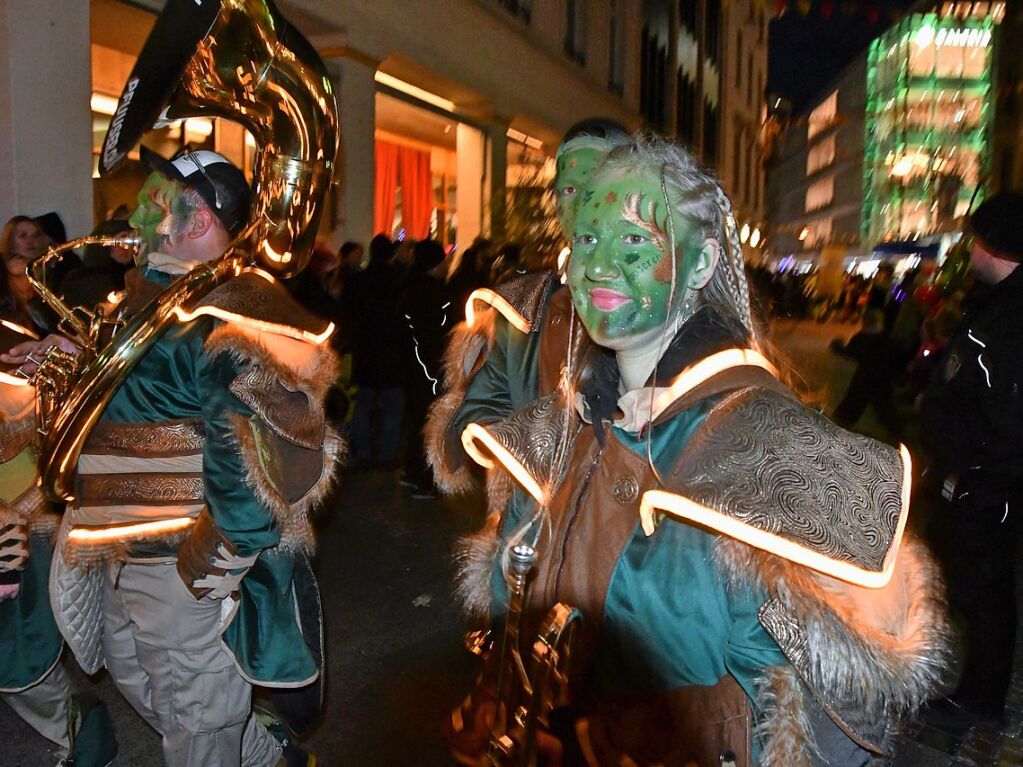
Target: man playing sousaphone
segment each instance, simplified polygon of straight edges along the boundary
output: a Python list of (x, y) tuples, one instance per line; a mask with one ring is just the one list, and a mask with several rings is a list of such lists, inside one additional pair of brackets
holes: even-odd
[[(317, 677), (317, 665), (306, 649), (293, 604), (294, 550), (308, 550), (313, 542), (306, 511), (328, 486), (340, 442), (323, 425), (321, 403), (337, 362), (329, 348), (293, 338), (326, 330), (263, 276), (245, 275), (222, 287), (162, 337), (120, 387), (90, 435), (78, 464), (77, 496), (65, 516), (53, 586), (65, 635), (86, 669), (93, 670), (97, 652), (127, 701), (161, 734), (168, 765), (277, 765), (286, 747), (251, 715), (251, 683), (292, 687), (310, 683)], [(130, 315), (181, 275), (220, 256), (247, 220), (249, 187), (240, 171), (213, 151), (183, 152), (170, 163), (143, 148), (144, 161), (154, 170), (143, 185), (130, 221), (142, 238), (144, 266), (133, 275), (123, 307)], [(101, 573), (102, 643), (92, 647), (67, 588), (80, 582), (83, 571)], [(260, 455), (260, 444), (294, 446), (290, 473), (304, 474), (308, 487), (283, 487), (279, 469)], [(3, 358), (17, 364), (38, 346), (24, 343)], [(304, 354), (303, 367), (296, 369), (289, 354)], [(294, 433), (299, 420), (308, 434)]]
[[(122, 95), (101, 155), (101, 171), (113, 170), (155, 121), (202, 113), (235, 114), (261, 147), (252, 190), (241, 171), (216, 152), (183, 150), (169, 160), (142, 148), (140, 157), (149, 171), (130, 221), (140, 244), (140, 269), (130, 275), (112, 340), (106, 340), (100, 315), (79, 322), (41, 284), (36, 287), (60, 310), (78, 346), (56, 337), (17, 346), (2, 358), (32, 376), (41, 408), (40, 472), (44, 489), (68, 501), (56, 546), (50, 587), (58, 626), (86, 672), (106, 667), (129, 704), (161, 734), (164, 758), (171, 767), (312, 765), (316, 760), (293, 743), (284, 728), (307, 726), (320, 706), (322, 655), (318, 594), (308, 559), (315, 543), (308, 514), (330, 488), (343, 443), (325, 422), (323, 400), (337, 373), (337, 361), (327, 342), (334, 328), (299, 307), (269, 271), (285, 276), (299, 271), (308, 259), (337, 150), (336, 104), (322, 61), (268, 0), (209, 3), (169, 0)], [(252, 686), (270, 687), (278, 720), (253, 715)], [(179, 72), (178, 85), (158, 79)]]
[[(933, 692), (947, 653), (947, 628), (936, 571), (922, 547), (904, 533), (909, 493), (909, 454), (839, 429), (805, 405), (782, 383), (751, 314), (739, 240), (729, 199), (681, 147), (643, 138), (635, 146), (615, 149), (579, 196), (567, 279), (576, 313), (589, 338), (571, 352), (561, 388), (502, 421), (469, 424), (462, 442), (478, 463), (506, 470), (519, 486), (495, 533), (493, 570), (490, 614), (504, 623), (477, 688), (453, 718), (448, 732), (457, 757), (463, 764), (620, 765), (866, 765), (885, 752), (900, 716), (910, 713)], [(564, 646), (560, 627), (575, 625), (573, 641)]]

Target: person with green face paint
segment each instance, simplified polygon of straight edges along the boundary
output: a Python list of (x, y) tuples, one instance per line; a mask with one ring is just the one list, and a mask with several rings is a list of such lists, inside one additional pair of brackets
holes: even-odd
[[(465, 321), (453, 329), (445, 358), (444, 394), (435, 403), (426, 427), (427, 454), (438, 485), (444, 493), (466, 492), (473, 484), (459, 439), (464, 426), (471, 421), (499, 420), (558, 384), (559, 364), (540, 369), (536, 363), (541, 348), (549, 348), (551, 359), (563, 358), (566, 349), (571, 300), (554, 269), (518, 277), (491, 289), (476, 290), (469, 299)], [(558, 223), (567, 242), (571, 242), (575, 205), (583, 186), (612, 149), (632, 142), (624, 127), (612, 120), (593, 118), (578, 122), (567, 131), (556, 153), (556, 175), (554, 183)], [(508, 488), (493, 488), (488, 499), (488, 511), (498, 516), (506, 504)], [(463, 592), (468, 612), (480, 612), (480, 607), (469, 589)]]
[[(909, 496), (909, 454), (841, 430), (806, 406), (782, 383), (753, 317), (732, 206), (719, 184), (678, 147), (655, 139), (613, 151), (578, 194), (567, 282), (583, 337), (572, 348), (560, 386), (500, 422), (468, 424), (462, 438), (473, 457), (516, 480), (514, 497), (491, 541), (489, 605), (494, 616), (504, 611), (511, 544), (527, 544), (537, 550), (519, 630), (525, 658), (549, 610), (560, 601), (581, 610), (562, 696), (570, 705), (546, 718), (568, 765), (868, 765), (886, 750), (898, 715), (911, 713), (930, 695), (944, 667), (949, 640), (939, 581), (927, 552), (904, 532)], [(488, 704), (477, 688), (460, 714), (468, 722)], [(499, 703), (492, 697), (484, 721), (491, 721)]]
[[(307, 556), (314, 539), (307, 513), (331, 484), (343, 441), (324, 421), (323, 403), (339, 362), (326, 342), (332, 328), (300, 307), (281, 284), (259, 269), (245, 268), (191, 305), (173, 307), (178, 319), (131, 368), (87, 436), (77, 467), (76, 494), (63, 518), (50, 581), (57, 624), (82, 667), (90, 674), (105, 666), (126, 701), (161, 735), (165, 763), (171, 767), (276, 767), (316, 763), (285, 734), (283, 722), (267, 725), (252, 713), (252, 686), (257, 684), (287, 698), (288, 726), (307, 727), (321, 702), (318, 594)], [(128, 319), (184, 276), (221, 257), (248, 224), (250, 189), (241, 171), (215, 152), (185, 150), (168, 161), (143, 147), (142, 160), (151, 170), (129, 220), (141, 237), (140, 268), (128, 274), (121, 314)], [(4, 359), (17, 365), (32, 348), (17, 348)], [(315, 596), (316, 612), (304, 609)]]

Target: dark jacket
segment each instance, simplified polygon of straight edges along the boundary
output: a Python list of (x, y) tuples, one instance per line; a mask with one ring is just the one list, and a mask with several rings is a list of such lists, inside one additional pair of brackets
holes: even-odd
[(445, 348), (448, 332), (452, 326), (453, 305), (446, 285), (442, 280), (424, 273), (412, 273), (409, 278), (400, 307), (402, 316), (407, 326), (407, 335), (404, 347), (404, 361), (408, 383), (418, 382), (438, 393), (441, 376), (441, 363)]
[(365, 270), (353, 277), (342, 298), (342, 312), (350, 332), (353, 371), (352, 378), (355, 385), (376, 388), (400, 387), (403, 383), (402, 351), (406, 338), (406, 326), (399, 310), (401, 281), (397, 271), (383, 260), (372, 261)]
[(950, 342), (922, 402), (922, 429), (924, 440), (940, 480), (952, 472), (961, 482), (959, 495), (969, 486), (971, 504), (977, 507), (995, 505), (1023, 495), (1023, 400), (1020, 390), (1023, 374), (1023, 269), (1018, 269), (999, 283), (974, 294), (967, 304), (965, 329)]

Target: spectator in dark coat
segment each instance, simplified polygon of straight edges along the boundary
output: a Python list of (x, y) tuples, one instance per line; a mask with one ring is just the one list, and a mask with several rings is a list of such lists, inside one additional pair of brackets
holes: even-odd
[(1011, 676), (1017, 624), (1015, 560), (1023, 508), (1023, 271), (1019, 266), (1023, 258), (1023, 195), (1007, 193), (987, 199), (973, 214), (969, 224), (973, 239), (970, 249), (970, 269), (979, 285), (965, 304), (966, 327), (950, 341), (921, 404), (922, 437), (931, 462), (928, 473), (941, 483), (941, 494), (948, 503), (947, 512), (936, 520), (945, 523), (948, 544), (946, 558), (951, 606), (963, 615), (968, 640), (966, 657), (959, 685), (948, 701), (934, 705), (927, 716), (933, 724), (963, 730), (984, 720), (1001, 720)]
[(442, 360), (448, 331), (452, 325), (452, 304), (448, 290), (442, 278), (445, 256), (442, 246), (433, 239), (416, 242), (413, 261), (401, 307), (408, 331), (405, 347), (406, 388), (405, 419), (408, 437), (404, 466), (403, 484), (411, 489), (413, 498), (435, 498), (432, 474), (427, 464), (422, 433), (430, 406), (439, 393)]
[(845, 395), (832, 414), (835, 422), (846, 428), (852, 428), (871, 404), (892, 438), (897, 441), (901, 435), (901, 425), (894, 402), (894, 382), (904, 368), (905, 360), (899, 349), (888, 334), (884, 332), (882, 310), (874, 308), (865, 310), (860, 331), (845, 344), (836, 341), (832, 343), (831, 350), (858, 363)]
[(378, 466), (389, 469), (397, 468), (403, 405), (403, 361), (402, 354), (407, 328), (399, 310), (399, 277), (391, 262), (394, 252), (394, 243), (384, 235), (377, 235), (370, 243), (370, 262), (364, 271), (352, 277), (343, 297), (342, 316), (347, 326), (352, 357), (352, 381), (358, 388), (351, 432), (351, 442), (356, 466)]

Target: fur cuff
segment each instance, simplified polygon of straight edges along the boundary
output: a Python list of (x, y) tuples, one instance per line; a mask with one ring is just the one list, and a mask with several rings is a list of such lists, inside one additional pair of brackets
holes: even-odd
[(728, 583), (761, 589), (776, 600), (799, 634), (792, 643), (802, 649), (792, 661), (808, 686), (823, 702), (839, 713), (854, 711), (858, 720), (886, 720), (912, 713), (937, 691), (950, 654), (950, 627), (947, 620), (941, 578), (937, 567), (924, 546), (906, 535), (891, 582), (885, 588), (873, 590), (842, 583), (731, 539), (722, 538), (717, 547), (718, 562)]
[(812, 735), (812, 728), (807, 715), (799, 677), (792, 666), (775, 666), (766, 670), (765, 678), (759, 681), (756, 704), (759, 715), (754, 735), (763, 745), (760, 763), (762, 767), (812, 767), (812, 755), (816, 750)]
[(26, 525), (32, 534), (53, 535), (59, 526), (59, 516), (51, 511), (49, 505), (38, 487), (33, 485), (20, 496), (9, 504), (0, 502), (0, 526), (19, 524)]

